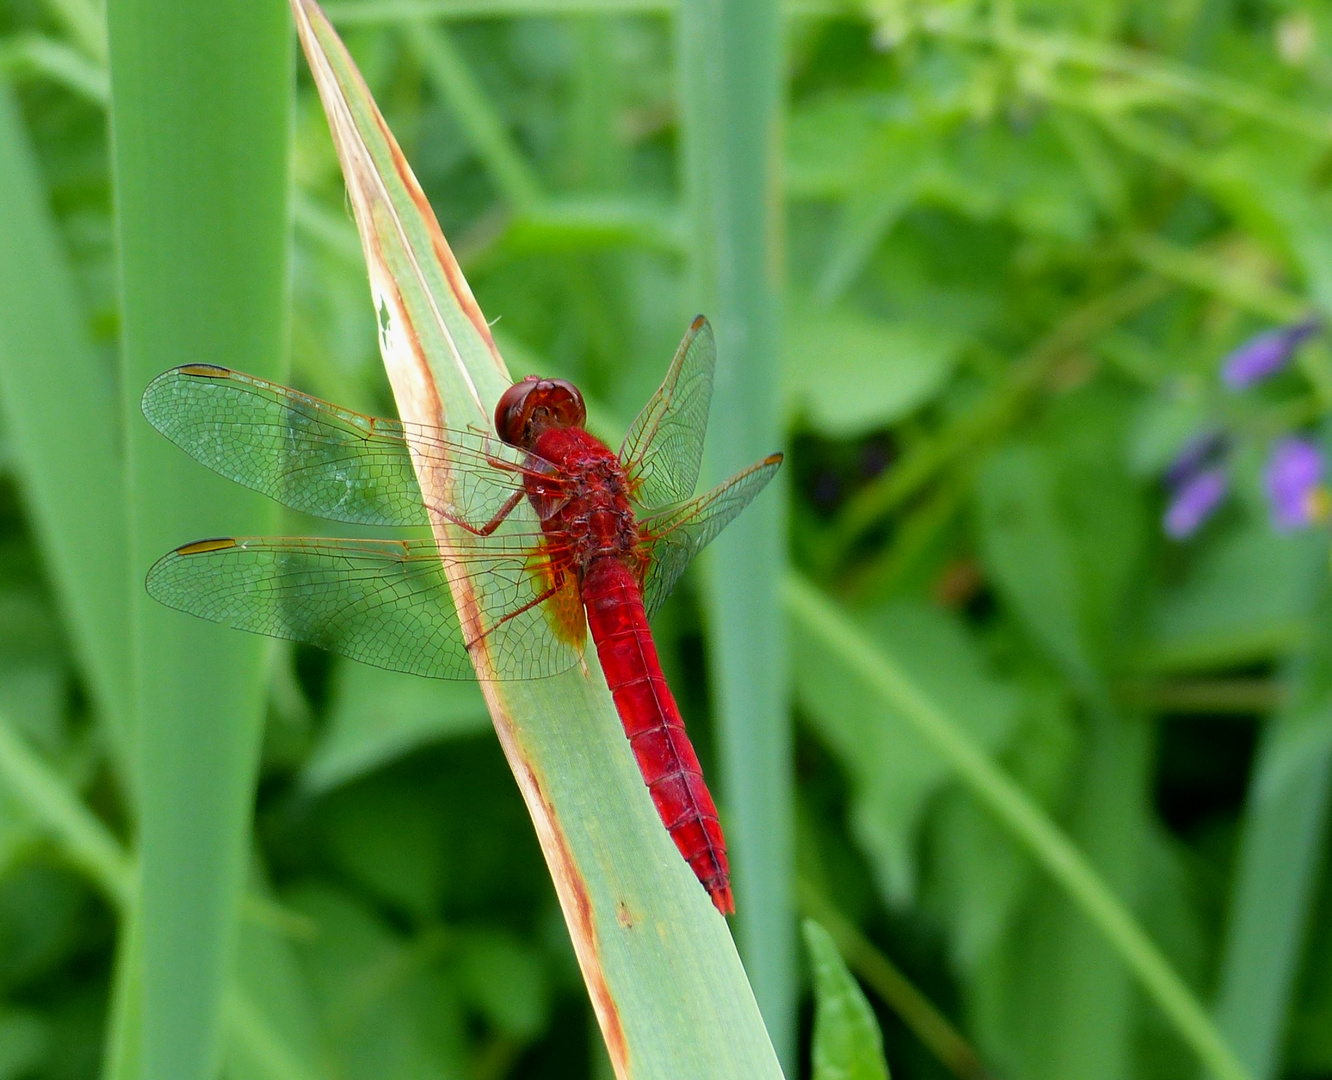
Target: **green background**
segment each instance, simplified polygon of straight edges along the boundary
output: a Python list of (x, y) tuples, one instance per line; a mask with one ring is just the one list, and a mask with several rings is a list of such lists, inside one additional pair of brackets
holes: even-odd
[[(344, 0), (329, 9), (439, 216), (511, 368), (576, 378), (612, 443), (656, 385), (689, 318), (702, 309), (717, 322), (722, 364), (706, 469), (715, 478), (773, 448), (789, 451), (781, 490), (757, 504), (658, 617), (653, 629), (736, 850), (739, 947), (789, 1076), (810, 1074), (811, 975), (797, 952), (797, 913), (820, 919), (868, 991), (895, 1075), (1122, 1080), (1196, 1074), (1199, 1054), (1229, 1076), (1332, 1076), (1332, 910), (1326, 854), (1332, 699), (1327, 530), (1278, 534), (1268, 521), (1260, 470), (1275, 437), (1319, 432), (1332, 403), (1332, 352), (1315, 339), (1280, 378), (1241, 396), (1219, 388), (1219, 362), (1251, 333), (1332, 304), (1332, 8), (1274, 2), (745, 4), (694, 0)], [(349, 407), (391, 413), (362, 259), (327, 128), (280, 2), (0, 1), (0, 1077), (524, 1078), (609, 1075), (539, 848), (475, 687), (418, 681), (207, 627), (151, 606), (138, 584), (156, 554), (199, 536), (240, 532), (331, 533), (211, 478), (141, 422), (136, 398), (149, 377), (172, 364), (206, 360), (276, 377)], [(1162, 472), (1189, 437), (1217, 424), (1235, 433), (1227, 505), (1186, 544), (1161, 537)]]

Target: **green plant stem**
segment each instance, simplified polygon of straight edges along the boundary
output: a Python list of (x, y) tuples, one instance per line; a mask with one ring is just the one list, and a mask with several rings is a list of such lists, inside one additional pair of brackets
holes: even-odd
[(1310, 738), (1308, 718), (1289, 714), (1276, 720), (1265, 732), (1253, 773), (1244, 815), (1222, 961), (1216, 1020), (1256, 1078), (1266, 1080), (1280, 1074), (1282, 1039), (1287, 1029), (1292, 999), (1296, 993), (1307, 928), (1317, 896), (1317, 872), (1322, 861), (1332, 787), (1332, 738), (1325, 729), (1320, 738)]
[(820, 922), (832, 936), (850, 968), (868, 984), (928, 1049), (955, 1075), (963, 1080), (982, 1080), (989, 1075), (975, 1050), (928, 998), (844, 915), (808, 880), (800, 878), (797, 883), (797, 896), (801, 913)]
[(1284, 686), (1279, 681), (1260, 678), (1216, 678), (1212, 679), (1183, 679), (1152, 681), (1129, 681), (1114, 687), (1116, 697), (1132, 707), (1160, 712), (1212, 715), (1219, 714), (1249, 715), (1268, 712), (1281, 705), (1286, 698)]
[(1082, 854), (1015, 782), (1011, 779), (887, 657), (875, 648), (853, 623), (811, 585), (794, 575), (785, 577), (782, 593), (790, 616), (833, 649), (948, 762), (966, 788), (1003, 823), (1036, 860), (1059, 883), (1123, 961), (1203, 1063), (1220, 1080), (1247, 1080), (1249, 1075), (1199, 1003), (1152, 942)]
[(689, 255), (689, 241), (678, 208), (652, 200), (606, 196), (555, 196), (546, 198), (511, 221), (505, 240), (506, 246), (512, 251), (550, 251), (629, 246), (676, 256)]
[(20, 803), (45, 831), (52, 835), (66, 851), (71, 862), (83, 870), (98, 888), (120, 912), (127, 912), (132, 902), (134, 889), (133, 870), (120, 845), (103, 824), (73, 795), (65, 784), (25, 743), (5, 717), (0, 716), (0, 777), (8, 793)]

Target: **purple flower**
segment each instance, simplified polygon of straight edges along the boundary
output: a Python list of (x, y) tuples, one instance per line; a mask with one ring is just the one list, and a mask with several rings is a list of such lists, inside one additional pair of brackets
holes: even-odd
[(1222, 380), (1232, 391), (1240, 391), (1264, 380), (1281, 370), (1289, 361), (1297, 347), (1321, 328), (1318, 319), (1311, 318), (1293, 325), (1263, 332), (1253, 337), (1228, 355), (1223, 362), (1221, 373)]
[(1316, 444), (1306, 439), (1292, 437), (1281, 440), (1274, 446), (1265, 471), (1265, 484), (1275, 527), (1282, 531), (1292, 531), (1325, 519), (1330, 509), (1328, 489), (1323, 483), (1326, 466), (1323, 454)]
[(1228, 480), (1224, 468), (1214, 467), (1190, 475), (1175, 487), (1163, 518), (1163, 529), (1168, 536), (1176, 540), (1183, 540), (1193, 535), (1215, 511), (1225, 496), (1228, 486)]

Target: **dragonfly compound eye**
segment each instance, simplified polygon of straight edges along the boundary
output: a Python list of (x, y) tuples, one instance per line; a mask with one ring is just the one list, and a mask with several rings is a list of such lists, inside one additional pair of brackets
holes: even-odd
[(552, 427), (582, 427), (586, 417), (586, 410), (580, 393), (572, 383), (557, 379), (546, 379), (530, 376), (505, 391), (497, 405), (495, 415), (496, 430), (505, 443), (529, 449), (543, 430)]
[(510, 386), (501, 396), (497, 404), (494, 416), (496, 431), (503, 441), (512, 445), (525, 446), (527, 442), (525, 432), (528, 425), (528, 396), (540, 380), (538, 376), (532, 375)]

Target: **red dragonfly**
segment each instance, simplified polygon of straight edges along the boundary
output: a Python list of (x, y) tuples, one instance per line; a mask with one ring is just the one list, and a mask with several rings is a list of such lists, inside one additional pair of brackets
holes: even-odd
[[(770, 481), (783, 457), (775, 453), (697, 498), (691, 498), (698, 476), (715, 366), (715, 341), (701, 315), (687, 332), (661, 386), (630, 428), (618, 455), (586, 430), (581, 393), (567, 381), (529, 376), (503, 393), (495, 410), (495, 432), (428, 428), (360, 414), (258, 378), (216, 366), (195, 363), (167, 371), (146, 387), (141, 408), (154, 427), (203, 464), (298, 511), (371, 526), (429, 526), (432, 512), (458, 527), (446, 549), (429, 540), (226, 538), (188, 543), (160, 559), (147, 574), (147, 591), (163, 604), (231, 627), (310, 644), (372, 665), (431, 677), (473, 678), (470, 651), (484, 646), (495, 679), (525, 679), (553, 675), (579, 665), (589, 630), (619, 714), (661, 820), (722, 914), (734, 913), (726, 849), (715, 806), (658, 659), (648, 623), (688, 564)], [(448, 583), (449, 567), (483, 579), (478, 595), (480, 629), (464, 634)], [(449, 482), (445, 505), (425, 505), (412, 456), (425, 466), (443, 467)]]

